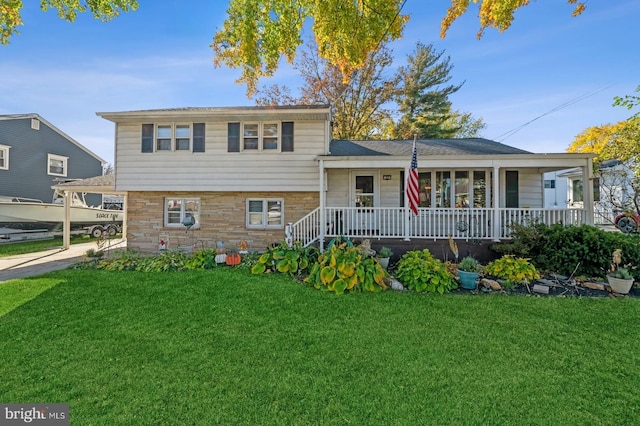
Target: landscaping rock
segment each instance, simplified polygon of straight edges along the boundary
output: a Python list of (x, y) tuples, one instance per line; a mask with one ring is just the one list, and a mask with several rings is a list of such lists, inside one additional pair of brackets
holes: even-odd
[(499, 291), (503, 288), (497, 281), (486, 278), (483, 278), (479, 283), (495, 291)]

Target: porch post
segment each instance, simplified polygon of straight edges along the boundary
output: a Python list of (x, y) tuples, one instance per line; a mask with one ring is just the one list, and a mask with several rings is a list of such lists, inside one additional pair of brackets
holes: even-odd
[(63, 199), (64, 201), (64, 211), (63, 234), (63, 249), (70, 249), (70, 218), (71, 210), (70, 206), (71, 202), (70, 197), (70, 192), (67, 190), (65, 190)]
[(406, 188), (407, 182), (408, 177), (410, 172), (410, 167), (405, 167), (404, 173), (404, 177), (405, 181), (403, 184), (405, 190), (403, 195), (404, 199), (404, 241), (410, 241), (410, 229), (411, 211), (409, 207), (409, 201)]
[(494, 202), (493, 206), (493, 226), (492, 235), (494, 241), (500, 241), (500, 230), (501, 226), (500, 221), (500, 189), (499, 175), (500, 169), (498, 166), (494, 166), (493, 171), (493, 198)]
[(319, 248), (321, 252), (324, 250), (324, 242), (326, 230), (326, 211), (325, 213), (326, 198), (324, 176), (324, 160), (320, 159), (319, 162), (319, 221), (318, 225), (319, 229), (318, 240), (319, 238)]
[(128, 206), (128, 191), (127, 193), (123, 195), (123, 215), (122, 234), (123, 240), (127, 241), (128, 225), (127, 223), (128, 219), (128, 212), (127, 214)]
[(585, 210), (586, 215), (585, 220), (586, 220), (586, 224), (593, 225), (594, 221), (594, 213), (595, 203), (594, 199), (593, 176), (592, 163), (591, 159), (587, 159), (587, 165), (582, 167), (583, 189), (583, 203)]

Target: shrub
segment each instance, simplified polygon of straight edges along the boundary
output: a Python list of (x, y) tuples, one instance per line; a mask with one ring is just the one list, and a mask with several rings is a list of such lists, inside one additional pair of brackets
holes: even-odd
[(184, 265), (185, 269), (193, 270), (202, 269), (213, 269), (216, 265), (215, 259), (216, 253), (216, 249), (202, 249), (187, 258)]
[(299, 243), (295, 243), (290, 247), (283, 241), (279, 246), (270, 248), (258, 258), (257, 262), (252, 266), (251, 271), (254, 274), (261, 274), (267, 272), (274, 272), (287, 273), (293, 276), (301, 274), (308, 269), (311, 264), (315, 262), (318, 257), (318, 250), (313, 247), (304, 247)]
[(529, 262), (529, 259), (523, 258), (517, 258), (511, 255), (505, 255), (499, 259), (493, 261), (488, 264), (485, 269), (485, 273), (506, 281), (509, 284), (521, 284), (541, 277), (534, 265)]
[[(563, 227), (559, 224), (547, 228), (544, 237), (543, 244), (531, 259), (534, 264), (565, 275), (575, 274), (592, 277), (603, 277), (610, 266), (612, 252), (617, 248), (622, 248), (624, 253), (623, 263), (629, 263), (638, 264), (640, 260), (640, 237), (635, 234), (624, 234), (617, 232), (608, 232), (593, 226), (586, 225)], [(636, 279), (640, 279), (640, 271), (635, 270), (634, 275)]]
[(477, 272), (479, 273), (483, 271), (484, 267), (473, 257), (468, 256), (463, 258), (457, 266), (457, 269), (468, 272)]
[(428, 249), (420, 251), (410, 251), (404, 254), (399, 261), (396, 276), (397, 279), (410, 289), (419, 292), (436, 292), (442, 294), (456, 288), (457, 285), (452, 275), (441, 261), (433, 257)]
[(317, 262), (312, 265), (309, 277), (305, 279), (305, 283), (311, 284), (316, 288), (334, 292), (339, 295), (347, 291), (364, 291), (376, 292), (388, 288), (384, 281), (387, 273), (373, 257), (364, 255), (359, 248), (350, 246), (346, 243), (333, 245), (318, 257)]
[[(529, 225), (513, 225), (512, 230), (512, 241), (494, 244), (491, 248), (499, 252), (529, 258), (537, 268), (555, 272), (568, 276), (572, 274), (591, 277), (603, 277), (610, 266), (610, 255), (617, 248), (624, 248), (624, 263), (640, 264), (640, 237), (636, 234), (624, 234), (617, 232), (608, 232), (591, 225), (566, 226), (562, 224), (546, 225), (537, 223)], [(640, 279), (640, 270), (632, 271), (636, 280)]]

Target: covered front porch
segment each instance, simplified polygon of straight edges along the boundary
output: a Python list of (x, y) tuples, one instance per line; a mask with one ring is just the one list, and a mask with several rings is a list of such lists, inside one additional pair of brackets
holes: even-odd
[(420, 196), (418, 214), (414, 215), (409, 209), (405, 186), (411, 163), (411, 145), (402, 141), (332, 141), (331, 154), (318, 157), (320, 206), (305, 217), (287, 227), (287, 237), (306, 245), (318, 242), (321, 248), (326, 241), (338, 236), (377, 239), (427, 239), (500, 240), (509, 238), (513, 224), (557, 224), (570, 225), (593, 224), (593, 190), (591, 185), (585, 185), (583, 206), (579, 208), (544, 208), (544, 172), (572, 168), (578, 170), (584, 182), (589, 182), (593, 177), (591, 154), (536, 154), (518, 150), (487, 140), (417, 141), (418, 184)]
[[(316, 209), (298, 222), (287, 225), (287, 237), (306, 246), (318, 242), (322, 247), (326, 241), (339, 236), (354, 238), (385, 239), (429, 239), (434, 240), (451, 238), (466, 240), (496, 240), (509, 239), (512, 225), (519, 224), (528, 225), (538, 223), (547, 224), (579, 225), (588, 223), (586, 209), (505, 208), (469, 208), (461, 209), (439, 208), (419, 208), (418, 215), (414, 215), (408, 208), (358, 207), (326, 207)], [(318, 225), (325, 222), (324, 228)]]

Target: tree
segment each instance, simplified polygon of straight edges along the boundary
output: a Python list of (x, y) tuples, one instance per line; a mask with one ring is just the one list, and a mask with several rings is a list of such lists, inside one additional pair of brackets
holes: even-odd
[(449, 57), (443, 57), (444, 51), (436, 51), (432, 45), (417, 44), (414, 54), (408, 56), (408, 65), (399, 68), (399, 75), (402, 82), (396, 99), (401, 117), (394, 131), (394, 138), (405, 139), (412, 138), (415, 134), (419, 138), (449, 138), (454, 136), (459, 129), (450, 127), (453, 122), (449, 120), (449, 126), (444, 125), (452, 116), (451, 107), (451, 102), (448, 97), (459, 90), (462, 84), (442, 86), (451, 79), (450, 72), (452, 68)]
[[(589, 127), (579, 134), (567, 149), (568, 152), (591, 152), (597, 154), (594, 175), (600, 179), (606, 202), (614, 208), (625, 211), (640, 211), (640, 110), (626, 120), (611, 124)], [(628, 95), (624, 97), (615, 97), (614, 105), (626, 107), (630, 110), (640, 105), (640, 96), (634, 95)], [(619, 166), (614, 169), (597, 167), (598, 165), (611, 160), (616, 160), (620, 162)], [(640, 85), (635, 91), (640, 93)]]
[[(466, 13), (471, 2), (475, 3), (479, 3), (478, 10), (478, 14), (480, 21), (480, 28), (477, 34), (477, 38), (481, 38), (485, 29), (490, 27), (502, 32), (509, 28), (514, 19), (514, 12), (521, 7), (529, 4), (531, 0), (451, 0), (451, 5), (441, 23), (441, 37), (444, 38), (448, 30), (457, 18)], [(567, 0), (568, 4), (576, 5), (571, 16), (579, 15), (586, 9), (586, 1)]]
[(302, 43), (301, 32), (307, 19), (311, 19), (319, 55), (340, 69), (346, 81), (355, 69), (363, 67), (369, 54), (377, 49), (381, 43), (400, 38), (408, 17), (400, 14), (404, 0), (360, 0), (356, 1), (334, 0), (231, 0), (223, 26), (214, 36), (212, 47), (214, 51), (214, 62), (215, 66), (226, 65), (232, 68), (242, 68), (242, 75), (237, 82), (247, 84), (247, 92), (250, 97), (255, 91), (258, 79), (263, 76), (272, 76), (282, 55), (292, 64), (298, 48)]
[(281, 105), (289, 103), (307, 105), (327, 104), (332, 106), (333, 138), (340, 139), (377, 139), (390, 137), (389, 129), (393, 127), (392, 112), (386, 105), (394, 99), (398, 84), (397, 75), (387, 76), (388, 68), (393, 64), (393, 58), (389, 49), (384, 46), (370, 54), (363, 68), (352, 71), (348, 82), (344, 81), (341, 69), (319, 56), (314, 45), (310, 41), (293, 66), (303, 78), (304, 83), (300, 89), (300, 97), (293, 98), (288, 87), (274, 85), (259, 91), (255, 102), (259, 105)]
[[(282, 56), (290, 63), (294, 62), (297, 48), (302, 44), (301, 32), (307, 20), (311, 20), (319, 55), (340, 70), (346, 83), (353, 71), (365, 65), (367, 57), (382, 44), (400, 38), (410, 16), (401, 14), (405, 0), (230, 0), (226, 21), (213, 37), (214, 65), (242, 69), (241, 77), (236, 82), (246, 84), (248, 98), (255, 93), (259, 78), (272, 76), (277, 69)], [(504, 32), (511, 24), (516, 10), (528, 4), (530, 0), (451, 0), (451, 5), (441, 23), (441, 34), (443, 38), (453, 22), (467, 11), (470, 3), (479, 3), (480, 30), (477, 37), (482, 37), (483, 30), (490, 26)], [(567, 0), (569, 4), (575, 5), (573, 16), (580, 15), (584, 10), (586, 1)]]
[(481, 131), (487, 127), (482, 118), (475, 119), (471, 113), (465, 113), (458, 111), (453, 111), (447, 120), (443, 124), (443, 128), (455, 131), (454, 137), (459, 138), (469, 138), (478, 137)]
[[(104, 21), (110, 20), (117, 16), (122, 12), (128, 12), (138, 9), (138, 0), (41, 0), (40, 5), (41, 9), (45, 12), (52, 8), (57, 9), (59, 17), (70, 22), (74, 22), (78, 13), (82, 13), (90, 10), (95, 18)], [(0, 43), (4, 45), (8, 44), (11, 36), (19, 34), (17, 27), (23, 24), (21, 13), (23, 6), (22, 0), (0, 0)]]
[[(413, 138), (413, 131), (401, 136), (397, 130), (399, 124), (394, 121), (394, 112), (403, 99), (403, 91), (406, 86), (405, 78), (409, 70), (401, 67), (398, 71), (392, 73), (393, 60), (391, 52), (385, 45), (370, 55), (364, 67), (353, 71), (348, 82), (344, 82), (341, 71), (319, 56), (314, 45), (310, 42), (295, 61), (294, 67), (304, 79), (304, 83), (299, 90), (301, 96), (293, 97), (288, 87), (275, 85), (259, 90), (255, 101), (259, 105), (316, 104), (328, 104), (332, 106), (333, 124), (333, 139), (386, 139), (395, 137)], [(442, 51), (434, 55), (433, 47), (418, 44), (416, 49), (422, 59), (430, 59), (421, 62), (420, 67), (412, 67), (412, 75), (421, 85), (420, 95), (428, 94), (429, 99), (425, 101), (416, 94), (413, 103), (426, 102), (426, 105), (414, 105), (413, 110), (422, 112), (425, 117), (437, 116), (439, 122), (429, 131), (420, 132), (419, 137), (474, 137), (486, 126), (481, 119), (474, 119), (470, 113), (452, 112), (447, 97), (450, 90), (437, 90), (432, 85), (448, 80), (448, 73), (451, 67), (448, 63), (449, 59), (441, 61)], [(432, 108), (434, 104), (445, 104), (446, 108), (433, 114), (422, 110)]]

